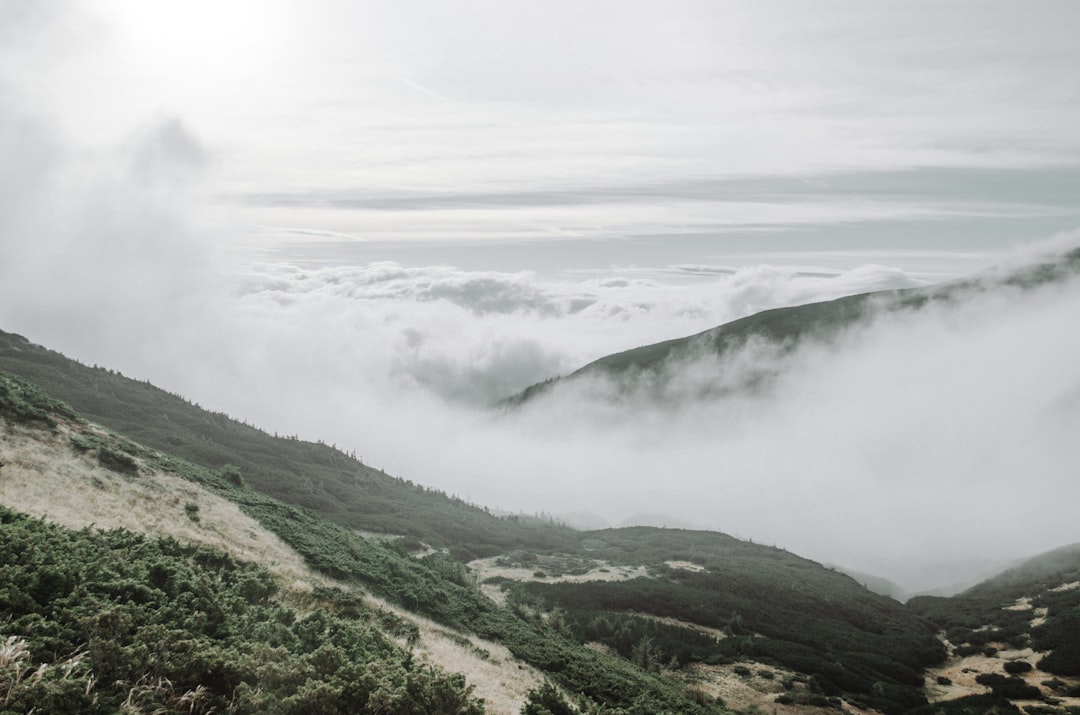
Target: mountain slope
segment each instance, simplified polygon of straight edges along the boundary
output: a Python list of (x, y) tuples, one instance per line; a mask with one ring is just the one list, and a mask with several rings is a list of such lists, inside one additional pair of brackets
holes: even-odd
[[(531, 664), (562, 684), (568, 692), (596, 701), (596, 713), (616, 712), (637, 702), (649, 712), (716, 713), (720, 709), (688, 699), (681, 683), (644, 670), (613, 655), (595, 653), (538, 624), (525, 621), (488, 600), (469, 581), (465, 567), (442, 552), (416, 558), (392, 543), (365, 540), (350, 530), (259, 493), (235, 479), (233, 472), (207, 469), (146, 447), (83, 422), (66, 405), (56, 402), (32, 384), (0, 370), (0, 431), (5, 463), (0, 468), (3, 481), (26, 482), (43, 469), (60, 486), (75, 476), (64, 465), (73, 452), (83, 469), (101, 467), (113, 473), (108, 479), (92, 475), (106, 492), (112, 492), (116, 482), (135, 482), (164, 498), (164, 504), (152, 505), (170, 511), (182, 510), (193, 522), (212, 499), (196, 497), (197, 510), (181, 504), (169, 489), (180, 489), (182, 494), (203, 494), (191, 485), (234, 503), (262, 529), (284, 542), (324, 584), (326, 579), (346, 589), (315, 587), (315, 600), (301, 595), (301, 606), (327, 628), (336, 627), (326, 621), (337, 613), (352, 621), (338, 630), (346, 634), (358, 628), (390, 627), (392, 639), (406, 639), (407, 650), (370, 653), (342, 654), (358, 668), (386, 660), (382, 673), (393, 677), (394, 668), (410, 668), (418, 622), (413, 614), (404, 619), (372, 604), (365, 592), (373, 592), (397, 605), (437, 620), (445, 640), (461, 643), (474, 660), (514, 659)], [(45, 663), (47, 645), (34, 642), (41, 617), (55, 619), (57, 629), (75, 629), (63, 644), (53, 643), (51, 653), (69, 653), (96, 637), (70, 621), (72, 609), (55, 599), (69, 594), (46, 586), (39, 590), (43, 600), (26, 601), (26, 578), (36, 578), (41, 557), (7, 559), (6, 570), (0, 569), (0, 612), (17, 620), (3, 634), (33, 651), (32, 661)], [(472, 712), (466, 683), (456, 676), (442, 686), (438, 669), (430, 671), (434, 680), (417, 681), (419, 690), (400, 709), (391, 698), (371, 707), (382, 712)], [(334, 695), (335, 682), (317, 677), (303, 687), (322, 684), (331, 692), (301, 694), (293, 680), (275, 708), (265, 704), (273, 689), (257, 703), (250, 701), (218, 710), (241, 712), (311, 712), (311, 696), (336, 704), (323, 707), (322, 712), (367, 712), (354, 690)], [(238, 681), (258, 690), (262, 671), (258, 663), (249, 663), (256, 670), (229, 665), (238, 647), (223, 641), (223, 634), (212, 645), (227, 647), (223, 656), (229, 679), (216, 681), (217, 673), (189, 669), (177, 674), (158, 668), (152, 678), (163, 675), (176, 685), (203, 686), (214, 704)], [(147, 598), (161, 606), (158, 618), (174, 642), (190, 629), (186, 624), (189, 614), (145, 589), (153, 579), (137, 569), (153, 567), (154, 553), (124, 581), (131, 583), (119, 598), (136, 588), (138, 604)], [(28, 500), (27, 508), (54, 509), (52, 500), (43, 505), (33, 494), (35, 485), (5, 485), (4, 502)], [(277, 635), (245, 626), (236, 626), (253, 634), (250, 649), (278, 648)], [(133, 675), (115, 681), (125, 688), (143, 687), (136, 660), (125, 659)], [(50, 459), (39, 460), (24, 440), (53, 442)], [(69, 538), (97, 543), (113, 534), (76, 536), (54, 531), (49, 544)], [(0, 523), (0, 545), (22, 539), (20, 528)], [(79, 563), (64, 564), (61, 578), (85, 583)], [(445, 689), (443, 704), (425, 704), (419, 699), (428, 688)], [(139, 489), (114, 494), (129, 510), (147, 507), (129, 497)], [(105, 661), (90, 660), (91, 674), (110, 667), (115, 659), (103, 650)], [(184, 551), (176, 555), (178, 568), (200, 553)], [(129, 636), (143, 643), (161, 630), (142, 635), (139, 625)], [(103, 644), (116, 644), (121, 634), (100, 635)], [(310, 671), (301, 664), (294, 667), (299, 677)], [(101, 500), (86, 500), (84, 510), (99, 505)], [(298, 704), (292, 710), (285, 706), (294, 695)], [(25, 523), (16, 513), (6, 523)], [(190, 484), (169, 487), (176, 477)], [(469, 665), (468, 657), (458, 659), (457, 668)], [(120, 530), (118, 538), (131, 540), (130, 532)], [(277, 656), (272, 652), (261, 655), (272, 663)], [(417, 670), (416, 678), (427, 678), (428, 670)], [(239, 617), (247, 617), (244, 606), (237, 605)], [(501, 681), (496, 690), (504, 692), (509, 684)], [(80, 705), (69, 710), (95, 712)], [(102, 602), (98, 606), (107, 613), (110, 604)], [(177, 691), (176, 698), (186, 697), (188, 691)], [(204, 557), (217, 564), (221, 556)], [(217, 527), (213, 521), (205, 526), (211, 531)], [(334, 677), (333, 669), (318, 671)], [(146, 615), (137, 615), (138, 624), (146, 620)], [(403, 681), (393, 687), (410, 687)], [(507, 707), (494, 712), (514, 712)], [(17, 677), (26, 674), (21, 665)]]
[[(806, 685), (791, 684), (773, 694), (784, 702), (837, 706), (843, 700), (895, 714), (923, 704), (921, 669), (937, 663), (945, 655), (929, 624), (897, 602), (869, 591), (849, 577), (781, 549), (750, 543), (716, 532), (634, 527), (587, 532), (577, 557), (532, 557), (527, 563), (539, 573), (521, 584), (495, 580), (509, 590), (509, 601), (524, 612), (538, 612), (559, 623), (580, 641), (599, 643), (638, 663), (667, 664), (699, 673), (718, 665), (723, 674), (771, 666), (802, 674)], [(598, 560), (612, 565), (642, 567), (646, 575), (614, 580), (567, 580), (549, 575), (591, 569)]]
[[(623, 563), (642, 576), (617, 587), (618, 604), (574, 605), (581, 597), (610, 599), (609, 586), (588, 583), (569, 593), (544, 593), (545, 583), (528, 583), (513, 591), (509, 609), (487, 599), (465, 566), (441, 552), (415, 559), (393, 545), (362, 539), (353, 532), (258, 492), (229, 469), (211, 469), (192, 464), (80, 422), (77, 414), (30, 383), (0, 371), (0, 417), (17, 424), (4, 430), (4, 453), (13, 465), (10, 483), (42, 481), (18, 476), (34, 464), (16, 437), (37, 431), (52, 441), (53, 459), (39, 468), (49, 471), (52, 489), (62, 488), (70, 462), (106, 469), (111, 475), (97, 478), (128, 510), (149, 510), (148, 525), (157, 521), (153, 509), (164, 509), (172, 523), (206, 512), (205, 534), (213, 530), (214, 498), (194, 496), (193, 485), (238, 506), (242, 513), (292, 549), (319, 578), (364, 588), (457, 631), (465, 638), (498, 642), (514, 656), (555, 678), (570, 691), (610, 705), (626, 705), (644, 698), (654, 703), (656, 712), (710, 712), (696, 683), (712, 682), (717, 673), (736, 678), (742, 662), (769, 662), (804, 680), (787, 691), (768, 696), (826, 700), (843, 696), (872, 701), (890, 713), (921, 701), (919, 669), (937, 658), (938, 646), (924, 624), (893, 600), (870, 593), (849, 578), (781, 550), (745, 542), (717, 533), (638, 528), (572, 534), (576, 540), (567, 548), (538, 553), (510, 550), (502, 558), (592, 564), (601, 569)], [(585, 645), (615, 636), (585, 631), (595, 619), (590, 614), (606, 613), (622, 634), (652, 655), (638, 661), (613, 641), (609, 653), (596, 653)], [(155, 481), (164, 504), (130, 496), (131, 483), (147, 484), (160, 471), (181, 478), (176, 487)], [(627, 607), (649, 618), (681, 622), (655, 633), (624, 612)], [(699, 628), (718, 630), (729, 627), (736, 638), (695, 644)], [(568, 626), (552, 628), (551, 608), (564, 609)], [(678, 566), (703, 562), (700, 573)], [(696, 674), (700, 668), (712, 668), (705, 682)], [(888, 681), (874, 693), (867, 692), (876, 681)], [(55, 510), (66, 500), (46, 500)], [(813, 655), (823, 645), (828, 658)], [(102, 500), (84, 499), (85, 509)]]
[[(258, 470), (257, 454), (229, 452), (230, 433), (260, 434), (272, 450), (284, 443), (297, 479), (314, 486), (299, 494), (320, 493), (322, 478), (353, 491), (348, 498), (362, 501), (366, 482), (351, 471), (359, 464), (324, 446), (273, 438), (173, 397), (154, 402), (165, 393), (99, 369), (88, 368), (4, 333), (6, 359), (59, 381), (91, 380), (68, 389), (89, 402), (107, 386), (117, 392), (104, 397), (109, 412), (120, 411), (128, 395), (142, 418), (153, 423), (155, 405), (167, 415), (148, 434), (169, 441), (168, 422), (190, 420), (190, 435), (204, 435), (221, 460), (205, 465), (189, 462), (100, 428), (87, 428), (75, 411), (19, 377), (0, 372), (0, 413), (5, 453), (4, 479), (32, 463), (12, 435), (48, 434), (64, 457), (107, 470), (112, 476), (99, 480), (123, 500), (121, 487), (163, 471), (225, 500), (298, 555), (317, 577), (368, 591), (437, 622), (471, 644), (492, 642), (560, 683), (569, 692), (615, 708), (645, 707), (648, 712), (720, 712), (715, 697), (726, 697), (735, 681), (761, 696), (753, 706), (871, 706), (885, 713), (902, 713), (924, 702), (923, 670), (945, 654), (929, 623), (956, 631), (959, 646), (1022, 635), (1019, 631), (978, 632), (1002, 612), (999, 602), (984, 598), (925, 600), (913, 610), (872, 593), (848, 577), (782, 550), (753, 544), (718, 533), (640, 527), (586, 532), (523, 525), (382, 475), (383, 498), (409, 500), (418, 492), (429, 498), (391, 507), (396, 519), (408, 508), (425, 509), (448, 526), (422, 533), (424, 538), (442, 540), (448, 551), (412, 556), (399, 545), (360, 537), (355, 531), (265, 493), (258, 473), (242, 475), (230, 465), (249, 458)], [(1039, 593), (1049, 606), (1048, 627), (1025, 635), (1041, 647), (1047, 670), (1068, 679), (1074, 626), (1069, 590)], [(200, 515), (205, 504), (208, 528), (219, 508), (211, 500), (160, 483), (172, 523)], [(481, 550), (529, 575), (516, 583), (497, 578), (481, 588), (473, 571), (456, 559)], [(613, 572), (627, 574), (623, 580), (564, 583), (563, 575)], [(310, 456), (324, 449), (352, 466), (335, 472)], [(63, 459), (50, 466), (53, 490), (64, 485)], [(492, 533), (501, 540), (461, 545), (454, 538), (474, 539)], [(504, 589), (505, 606), (485, 595), (493, 588)], [(18, 568), (8, 576), (12, 584), (24, 575)], [(130, 510), (145, 505), (124, 501)]]
[(1080, 582), (1080, 543), (1073, 543), (1030, 558), (966, 590), (960, 596), (968, 598), (978, 598), (1008, 601), (1042, 593), (1050, 589), (1074, 582)]
[(437, 491), (386, 475), (327, 445), (271, 435), (219, 413), (212, 413), (146, 382), (135, 381), (107, 369), (83, 365), (17, 335), (0, 331), (0, 368), (34, 382), (84, 416), (148, 446), (164, 450), (207, 468), (237, 467), (249, 485), (265, 493), (312, 510), (343, 525), (362, 530), (415, 536), (439, 546), (451, 544), (468, 559), (518, 547), (541, 548), (570, 544), (575, 540), (570, 529), (503, 518)]
[[(506, 407), (521, 406), (566, 385), (597, 379), (610, 381), (620, 390), (635, 389), (655, 398), (664, 399), (671, 375), (677, 373), (680, 362), (707, 357), (722, 365), (742, 348), (765, 344), (785, 354), (806, 341), (828, 342), (843, 331), (855, 329), (877, 315), (922, 309), (929, 305), (960, 301), (994, 285), (1029, 289), (1074, 277), (1080, 273), (1080, 247), (1061, 255), (1005, 272), (999, 272), (936, 286), (859, 294), (833, 300), (767, 310), (715, 327), (697, 334), (640, 347), (603, 357), (562, 378), (554, 378), (531, 386), (501, 403)], [(721, 394), (732, 389), (752, 388), (773, 377), (768, 368), (748, 370), (748, 382), (733, 386), (725, 385), (713, 389)]]

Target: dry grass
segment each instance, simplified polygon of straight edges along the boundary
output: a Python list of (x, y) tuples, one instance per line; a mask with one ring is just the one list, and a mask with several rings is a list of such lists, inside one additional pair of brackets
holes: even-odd
[(664, 563), (671, 568), (689, 571), (697, 573), (707, 571), (704, 567), (689, 561), (683, 561), (671, 560)]
[(451, 630), (434, 621), (407, 611), (396, 605), (377, 597), (368, 596), (368, 600), (371, 604), (392, 612), (416, 624), (420, 632), (420, 640), (413, 652), (422, 660), (450, 671), (465, 673), (470, 684), (475, 686), (475, 695), (484, 699), (487, 712), (493, 715), (512, 715), (520, 712), (528, 690), (539, 687), (545, 678), (540, 671), (517, 659), (501, 644)]
[[(241, 511), (237, 505), (173, 474), (141, 472), (137, 477), (124, 476), (100, 467), (91, 455), (77, 454), (69, 445), (70, 427), (62, 427), (56, 435), (10, 426), (0, 442), (0, 462), (5, 463), (0, 476), (0, 503), (71, 528), (96, 527), (104, 529), (122, 528), (149, 535), (170, 535), (179, 540), (217, 547), (245, 560), (259, 562), (280, 577), (288, 589), (309, 590), (312, 582), (323, 582), (288, 545)], [(184, 505), (197, 504), (199, 522), (192, 521)]]
[(534, 574), (543, 567), (533, 566), (505, 566), (498, 563), (503, 557), (492, 557), (471, 561), (468, 565), (480, 586), (481, 593), (498, 605), (506, 605), (507, 598), (506, 593), (500, 586), (483, 583), (487, 578), (502, 577), (521, 582), (534, 581), (551, 583), (560, 582), (581, 583), (591, 581), (619, 581), (648, 576), (647, 568), (643, 567), (615, 567), (606, 562), (598, 561), (587, 572), (580, 574), (561, 574), (557, 576), (549, 576), (539, 577)]
[(538, 569), (542, 570), (544, 566), (505, 566), (498, 563), (503, 557), (492, 557), (469, 562), (468, 566), (476, 575), (478, 581), (497, 576), (519, 581), (561, 582), (580, 583), (592, 581), (620, 581), (649, 576), (645, 566), (632, 567), (628, 566), (612, 566), (609, 562), (597, 561), (586, 573), (576, 574), (565, 573), (554, 576), (536, 577), (535, 573)]
[[(331, 585), (356, 592), (354, 587), (328, 579), (313, 571), (291, 547), (241, 511), (235, 504), (177, 476), (143, 469), (137, 477), (121, 475), (101, 467), (91, 455), (76, 453), (69, 444), (73, 432), (97, 428), (63, 424), (56, 434), (0, 423), (0, 504), (72, 528), (122, 528), (153, 536), (171, 536), (182, 541), (203, 544), (227, 551), (239, 559), (258, 562), (276, 575), (286, 591), (308, 593), (314, 585)], [(493, 715), (519, 713), (527, 691), (540, 685), (544, 677), (535, 669), (516, 660), (502, 645), (459, 634), (380, 599), (365, 595), (365, 600), (418, 624), (421, 638), (414, 651), (421, 660), (453, 672), (464, 673)], [(198, 523), (191, 519), (184, 505), (197, 504)]]

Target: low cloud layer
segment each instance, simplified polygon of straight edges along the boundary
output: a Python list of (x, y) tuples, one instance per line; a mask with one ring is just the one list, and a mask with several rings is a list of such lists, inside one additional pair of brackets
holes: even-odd
[[(238, 299), (248, 312), (271, 316), (279, 331), (296, 330), (291, 339), (301, 346), (317, 335), (340, 343), (330, 354), (352, 354), (368, 380), (376, 384), (390, 381), (448, 401), (486, 407), (529, 385), (576, 368), (606, 354), (699, 331), (760, 310), (876, 289), (910, 287), (919, 281), (895, 269), (872, 265), (830, 275), (803, 275), (794, 270), (765, 266), (711, 271), (699, 266), (694, 270), (705, 277), (690, 283), (673, 283), (612, 272), (578, 281), (540, 277), (534, 274), (465, 271), (447, 266), (407, 266), (391, 263), (309, 269), (272, 263), (249, 267)], [(354, 368), (345, 364), (341, 370), (343, 380)]]

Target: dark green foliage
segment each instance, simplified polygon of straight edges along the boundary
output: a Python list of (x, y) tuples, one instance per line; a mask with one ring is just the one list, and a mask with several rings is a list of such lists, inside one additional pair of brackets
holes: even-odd
[(628, 614), (597, 611), (575, 610), (564, 616), (570, 630), (580, 642), (599, 642), (611, 648), (625, 658), (633, 659), (635, 648), (647, 639), (656, 653), (655, 660), (682, 666), (692, 662), (705, 662), (719, 653), (715, 638), (689, 628), (671, 625)]
[(1065, 610), (1051, 609), (1048, 614), (1046, 622), (1033, 632), (1036, 650), (1053, 650), (1038, 662), (1038, 668), (1042, 671), (1065, 676), (1080, 676), (1080, 606), (1074, 606)]
[(991, 688), (993, 695), (998, 698), (1019, 699), (1037, 699), (1041, 697), (1041, 692), (1037, 687), (1028, 685), (1023, 679), (1016, 677), (1009, 677), (996, 673), (984, 673), (976, 676), (976, 682), (980, 684)]
[(1055, 678), (1041, 682), (1043, 686), (1055, 691), (1063, 692), (1068, 688), (1068, 684), (1058, 678)]
[[(419, 666), (381, 630), (387, 616), (341, 596), (332, 604), (336, 610), (350, 609), (347, 618), (319, 606), (303, 618), (279, 602), (276, 583), (268, 572), (219, 552), (166, 539), (149, 540), (126, 531), (70, 531), (0, 508), (0, 612), (5, 636), (25, 639), (31, 663), (52, 663), (86, 653), (77, 668), (87, 668), (83, 677), (62, 679), (48, 687), (24, 689), (3, 707), (19, 711), (112, 713), (127, 699), (143, 711), (270, 713), (481, 713), (483, 707), (472, 699), (462, 677)], [(333, 592), (315, 594), (332, 599)]]
[[(849, 578), (781, 550), (749, 544), (717, 533), (639, 528), (590, 532), (585, 542), (590, 554), (623, 563), (642, 563), (654, 569), (662, 578), (641, 578), (623, 582), (529, 583), (520, 588), (525, 597), (563, 609), (572, 632), (581, 640), (600, 640), (625, 655), (646, 635), (663, 662), (718, 661), (744, 657), (773, 662), (814, 676), (825, 696), (856, 693), (862, 701), (888, 712), (902, 712), (925, 702), (921, 692), (923, 667), (942, 661), (945, 654), (930, 625), (890, 599), (869, 592)], [(643, 612), (731, 632), (734, 636), (718, 641), (688, 628), (654, 625), (627, 615), (627, 611)], [(696, 572), (666, 567), (664, 561), (685, 560), (703, 564), (706, 571)]]
[(200, 521), (199, 510), (198, 504), (191, 502), (187, 502), (184, 506), (185, 512), (190, 520), (197, 523)]
[(958, 596), (950, 598), (921, 596), (910, 599), (907, 603), (908, 609), (929, 620), (946, 633), (946, 637), (957, 646), (957, 654), (963, 656), (982, 652), (985, 644), (996, 641), (1023, 642), (1029, 628), (1030, 614), (1023, 611), (1003, 610), (1001, 602), (984, 598)]
[(138, 474), (138, 464), (132, 456), (119, 450), (103, 446), (98, 449), (97, 458), (102, 467), (125, 475), (134, 476)]
[(529, 690), (527, 694), (526, 701), (521, 711), (521, 715), (575, 715), (575, 711), (556, 688), (550, 682), (546, 681), (538, 688)]
[(1021, 715), (1022, 711), (1010, 702), (991, 694), (985, 694), (965, 697), (937, 703), (912, 710), (908, 715)]
[(1033, 668), (1030, 662), (1017, 660), (1018, 661), (1009, 661), (1004, 664), (1003, 668), (1006, 673), (1014, 675), (1031, 671)]
[(51, 428), (57, 427), (57, 418), (73, 420), (78, 419), (74, 411), (67, 405), (51, 397), (40, 387), (14, 374), (0, 370), (0, 416), (16, 423), (29, 424), (41, 424)]
[(227, 481), (234, 486), (241, 487), (245, 485), (241, 470), (233, 464), (224, 464), (219, 471), (220, 475)]
[(1028, 596), (1074, 581), (1080, 580), (1080, 544), (1073, 544), (1044, 553), (981, 583), (965, 591), (962, 595), (968, 598), (1005, 602)]

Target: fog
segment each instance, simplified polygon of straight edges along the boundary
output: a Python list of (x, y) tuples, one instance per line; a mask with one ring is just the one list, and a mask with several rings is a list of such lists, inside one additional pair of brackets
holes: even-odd
[[(959, 11), (890, 9), (856, 19), (835, 8), (806, 35), (774, 11), (736, 13), (732, 27), (763, 40), (742, 50), (694, 27), (728, 27), (708, 6), (680, 5), (656, 44), (648, 7), (620, 17), (645, 48), (603, 44), (607, 15), (591, 9), (549, 66), (543, 38), (567, 8), (502, 35), (500, 13), (443, 18), (463, 34), (455, 41), (394, 11), (356, 10), (372, 43), (355, 43), (332, 11), (291, 24), (270, 9), (245, 40), (246, 60), (229, 65), (230, 29), (247, 28), (243, 11), (223, 18), (207, 41), (217, 52), (190, 62), (187, 40), (202, 22), (196, 10), (170, 10), (181, 34), (131, 3), (107, 2), (96, 16), (65, 3), (11, 3), (0, 12), (0, 326), (87, 363), (111, 367), (277, 433), (327, 441), (391, 473), (499, 510), (560, 515), (580, 524), (646, 523), (716, 529), (924, 589), (976, 577), (991, 566), (1074, 541), (1080, 411), (1080, 286), (1075, 280), (1026, 292), (991, 280), (967, 301), (881, 317), (834, 340), (789, 351), (755, 341), (719, 362), (709, 355), (687, 357), (658, 378), (669, 399), (658, 404), (651, 383), (629, 391), (595, 380), (566, 386), (516, 412), (492, 408), (502, 397), (616, 351), (692, 334), (761, 310), (869, 291), (917, 287), (993, 263), (1016, 264), (1080, 243), (1075, 187), (1075, 44), (1061, 21), (1048, 36), (1012, 30), (1047, 21), (1000, 5), (971, 28)], [(532, 267), (475, 261), (526, 238), (545, 251)], [(740, 390), (750, 375), (776, 375), (757, 392)], [(898, 20), (906, 18), (894, 43), (872, 41)], [(926, 83), (913, 89), (907, 62), (916, 58)], [(707, 247), (684, 255), (675, 249), (686, 235)], [(789, 42), (808, 60), (790, 68)], [(481, 42), (480, 61), (457, 49)]]

